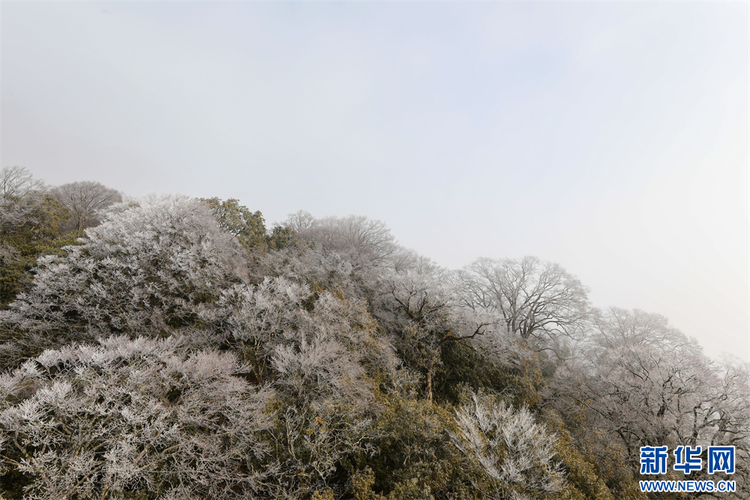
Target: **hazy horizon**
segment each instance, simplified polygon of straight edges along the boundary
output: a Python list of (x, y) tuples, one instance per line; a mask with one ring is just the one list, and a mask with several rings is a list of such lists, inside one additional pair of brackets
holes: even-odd
[(706, 353), (716, 358), (723, 351), (750, 362), (748, 315), (748, 7), (746, 3), (218, 3), (2, 3), (2, 166), (21, 165), (51, 185), (92, 180), (136, 197), (152, 192), (239, 199), (243, 205), (263, 213), (269, 226), (302, 209), (318, 217), (357, 214), (384, 221), (400, 243), (448, 268), (459, 269), (479, 257), (516, 258), (529, 254), (559, 264), (589, 287), (594, 306), (636, 308), (665, 315), (674, 327), (699, 340)]

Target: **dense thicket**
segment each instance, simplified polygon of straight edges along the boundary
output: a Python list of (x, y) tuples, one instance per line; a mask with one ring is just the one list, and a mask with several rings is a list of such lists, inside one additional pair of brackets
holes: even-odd
[[(750, 418), (750, 379), (746, 365), (707, 359), (698, 346), (657, 315), (617, 309), (598, 311), (589, 304), (586, 287), (558, 265), (535, 259), (480, 259), (460, 271), (450, 271), (400, 246), (383, 223), (360, 217), (318, 219), (301, 211), (269, 231), (261, 214), (230, 200), (164, 196), (119, 203), (119, 194), (95, 183), (73, 183), (51, 191), (19, 167), (3, 170), (0, 230), (0, 494), (1, 498), (88, 499), (224, 498), (349, 499), (601, 499), (642, 498), (639, 456), (640, 446), (735, 445), (737, 492), (720, 497), (747, 498)], [(62, 193), (92, 194), (106, 201), (87, 212), (66, 204)], [(728, 479), (724, 474), (707, 475), (704, 468), (689, 479)], [(671, 468), (663, 478), (686, 478)]]

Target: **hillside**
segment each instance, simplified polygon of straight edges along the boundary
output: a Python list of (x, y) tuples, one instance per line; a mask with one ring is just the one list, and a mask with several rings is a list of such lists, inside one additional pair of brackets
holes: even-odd
[[(358, 499), (524, 499), (747, 498), (750, 457), (750, 379), (747, 366), (705, 357), (697, 343), (669, 325), (665, 317), (637, 310), (593, 308), (585, 285), (557, 264), (534, 258), (480, 258), (462, 270), (449, 270), (399, 245), (385, 224), (360, 216), (317, 218), (303, 211), (268, 229), (261, 213), (231, 200), (160, 196), (122, 202), (122, 194), (96, 183), (76, 183), (49, 189), (18, 166), (2, 170), (0, 213), (0, 497), (10, 499), (174, 499), (201, 498)], [(735, 481), (735, 493), (641, 493), (639, 480)], [(708, 447), (734, 446), (735, 462), (731, 476), (712, 462)], [(643, 447), (656, 459), (663, 446), (668, 450), (666, 471), (652, 475)]]

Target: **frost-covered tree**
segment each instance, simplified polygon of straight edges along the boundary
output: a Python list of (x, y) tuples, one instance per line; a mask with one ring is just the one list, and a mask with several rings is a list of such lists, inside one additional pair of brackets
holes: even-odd
[(274, 232), (268, 236), (269, 249), (284, 249), (279, 252), (270, 252), (259, 259), (255, 272), (263, 276), (284, 276), (308, 284), (314, 291), (327, 290), (343, 294), (348, 297), (370, 302), (378, 293), (378, 283), (383, 273), (400, 265), (401, 261), (413, 259), (413, 254), (398, 245), (384, 223), (359, 216), (351, 216), (342, 218), (332, 217), (317, 219), (307, 212), (301, 211), (290, 216), (283, 224), (274, 228)]
[(58, 334), (74, 338), (80, 335), (119, 332), (158, 334), (169, 329), (199, 323), (203, 314), (220, 296), (221, 290), (241, 281), (244, 265), (236, 238), (219, 229), (206, 204), (183, 197), (173, 196), (146, 199), (109, 214), (101, 225), (88, 229), (79, 246), (67, 247), (65, 256), (49, 256), (39, 259), (32, 288), (19, 296), (0, 317), (3, 326), (48, 336)]
[(377, 325), (361, 303), (336, 297), (329, 292), (313, 293), (308, 286), (287, 278), (266, 278), (263, 283), (256, 285), (236, 285), (222, 294), (218, 309), (224, 315), (219, 321), (228, 338), (228, 342), (252, 365), (256, 379), (262, 383), (277, 379), (295, 393), (297, 399), (316, 397), (316, 391), (334, 395), (340, 381), (346, 379), (347, 384), (362, 376), (385, 379), (392, 376), (398, 362), (388, 341), (377, 335)]
[(425, 258), (414, 255), (409, 258), (405, 254), (393, 262), (393, 267), (383, 270), (378, 281), (378, 298), (374, 306), (374, 314), (391, 335), (392, 341), (405, 363), (418, 371), (424, 376), (426, 397), (431, 400), (433, 396), (433, 377), (436, 368), (440, 363), (442, 349), (449, 343), (466, 341), (483, 334), (491, 325), (486, 318), (459, 303), (451, 273)]
[(586, 357), (588, 364), (587, 391), (592, 396), (591, 407), (605, 419), (627, 447), (631, 456), (638, 454), (638, 446), (659, 445), (695, 444), (696, 439), (703, 439), (710, 426), (709, 422), (701, 423), (705, 411), (703, 398), (713, 383), (709, 367), (698, 345), (670, 326), (664, 317), (639, 311), (628, 311), (613, 308), (597, 320), (597, 330), (592, 340), (594, 344)]
[(0, 305), (4, 305), (13, 300), (20, 289), (25, 273), (32, 268), (40, 254), (58, 252), (61, 246), (73, 243), (72, 239), (61, 239), (62, 229), (69, 217), (67, 209), (45, 191), (44, 183), (36, 178), (24, 167), (6, 167), (0, 173)]
[(292, 498), (305, 497), (330, 487), (329, 480), (345, 459), (350, 460), (375, 452), (371, 442), (374, 435), (372, 423), (379, 407), (372, 392), (378, 381), (385, 386), (392, 381), (397, 362), (389, 343), (376, 336), (375, 323), (360, 304), (335, 297), (329, 292), (313, 293), (308, 286), (287, 278), (268, 278), (258, 285), (238, 285), (224, 292), (219, 304), (227, 315), (221, 321), (229, 342), (251, 365), (254, 380), (270, 384), (276, 389), (279, 409), (275, 426), (271, 433), (280, 464), (272, 476), (279, 494)]
[(579, 361), (560, 372), (564, 382), (559, 390), (568, 395), (557, 402), (586, 409), (590, 426), (596, 426), (608, 440), (610, 452), (621, 448), (633, 467), (637, 467), (640, 446), (694, 446), (733, 445), (737, 447), (737, 480), (744, 484), (747, 476), (750, 429), (750, 394), (747, 368), (737, 364), (718, 364), (705, 357), (697, 343), (669, 325), (667, 319), (656, 314), (612, 308), (597, 316), (589, 347)]
[(265, 474), (261, 465), (269, 450), (261, 441), (261, 434), (271, 425), (265, 409), (273, 394), (270, 390), (253, 387), (235, 374), (247, 371), (231, 354), (206, 351), (184, 354), (175, 340), (158, 341), (141, 338), (110, 337), (96, 345), (73, 346), (46, 351), (14, 371), (0, 376), (0, 473), (16, 479), (2, 483), (16, 490), (3, 492), (17, 494), (23, 485), (27, 498), (43, 499), (159, 497), (179, 493), (200, 498), (253, 498), (252, 494), (260, 490)]
[(543, 262), (534, 257), (525, 257), (519, 260), (508, 259), (498, 260), (483, 258), (477, 260), (462, 272), (463, 299), (468, 306), (474, 309), (491, 311), (498, 315), (508, 333), (535, 344), (538, 348), (553, 350), (560, 358), (566, 355), (567, 338), (577, 337), (590, 314), (587, 290), (579, 280), (554, 263)]
[(97, 182), (86, 181), (69, 183), (53, 188), (49, 193), (69, 210), (70, 217), (67, 223), (67, 229), (73, 231), (81, 231), (86, 228), (94, 226), (99, 223), (104, 212), (107, 208), (122, 201), (122, 197), (120, 193)]
[[(0, 172), (0, 239), (4, 240), (27, 227), (33, 232), (44, 231), (49, 224), (48, 218), (51, 207), (54, 203), (45, 194), (46, 188), (42, 180), (37, 179), (24, 167), (15, 166), (3, 168)], [(55, 223), (59, 225), (70, 214), (56, 207), (58, 212)]]
[(484, 472), (489, 480), (484, 484), (477, 484), (483, 491), (486, 498), (505, 499), (536, 498), (554, 498), (564, 485), (564, 474), (555, 460), (555, 436), (547, 431), (544, 425), (537, 423), (531, 413), (525, 408), (515, 410), (493, 396), (472, 394), (470, 401), (462, 405), (456, 412), (456, 422), (457, 432), (452, 435), (455, 444), (465, 454)]
[(290, 219), (288, 224), (292, 229), (296, 230), (299, 237), (316, 245), (325, 254), (335, 253), (345, 258), (361, 273), (365, 273), (373, 268), (384, 264), (387, 260), (398, 248), (392, 235), (384, 222), (372, 220), (362, 216), (332, 217), (311, 220), (303, 214), (297, 214)]
[(0, 199), (9, 200), (18, 200), (26, 197), (33, 192), (40, 192), (45, 190), (45, 186), (43, 181), (35, 178), (31, 172), (26, 167), (16, 166), (9, 167), (5, 166), (0, 172)]

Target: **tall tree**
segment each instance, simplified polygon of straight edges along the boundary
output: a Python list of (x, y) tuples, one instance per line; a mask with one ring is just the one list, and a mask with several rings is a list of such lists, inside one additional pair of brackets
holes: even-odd
[(122, 197), (120, 193), (97, 182), (74, 182), (55, 187), (49, 192), (70, 211), (70, 218), (67, 225), (68, 230), (79, 231), (97, 225), (100, 221), (103, 210), (112, 205), (122, 201)]
[(457, 302), (451, 273), (423, 257), (414, 256), (410, 259), (404, 258), (396, 260), (394, 268), (382, 271), (378, 285), (379, 295), (373, 306), (374, 313), (391, 336), (393, 342), (406, 364), (424, 376), (426, 398), (433, 400), (433, 377), (440, 362), (443, 348), (450, 343), (466, 341), (484, 333), (490, 323)]
[(36, 178), (24, 167), (15, 166), (11, 167), (4, 167), (0, 173), (0, 228), (11, 228), (31, 222), (37, 222), (36, 218), (32, 215), (41, 199), (46, 188), (42, 181)]
[(19, 166), (13, 166), (11, 167), (4, 167), (0, 173), (0, 198), (7, 200), (24, 198), (33, 191), (43, 191), (45, 188), (44, 182), (35, 178), (27, 168)]
[(519, 260), (508, 259), (498, 260), (482, 258), (467, 267), (461, 275), (461, 280), (464, 290), (464, 301), (470, 307), (477, 310), (486, 310), (498, 314), (508, 333), (529, 341), (535, 341), (540, 348), (553, 350), (558, 356), (564, 355), (564, 339), (578, 334), (590, 313), (587, 290), (580, 281), (557, 264), (541, 261), (534, 257), (525, 257)]

